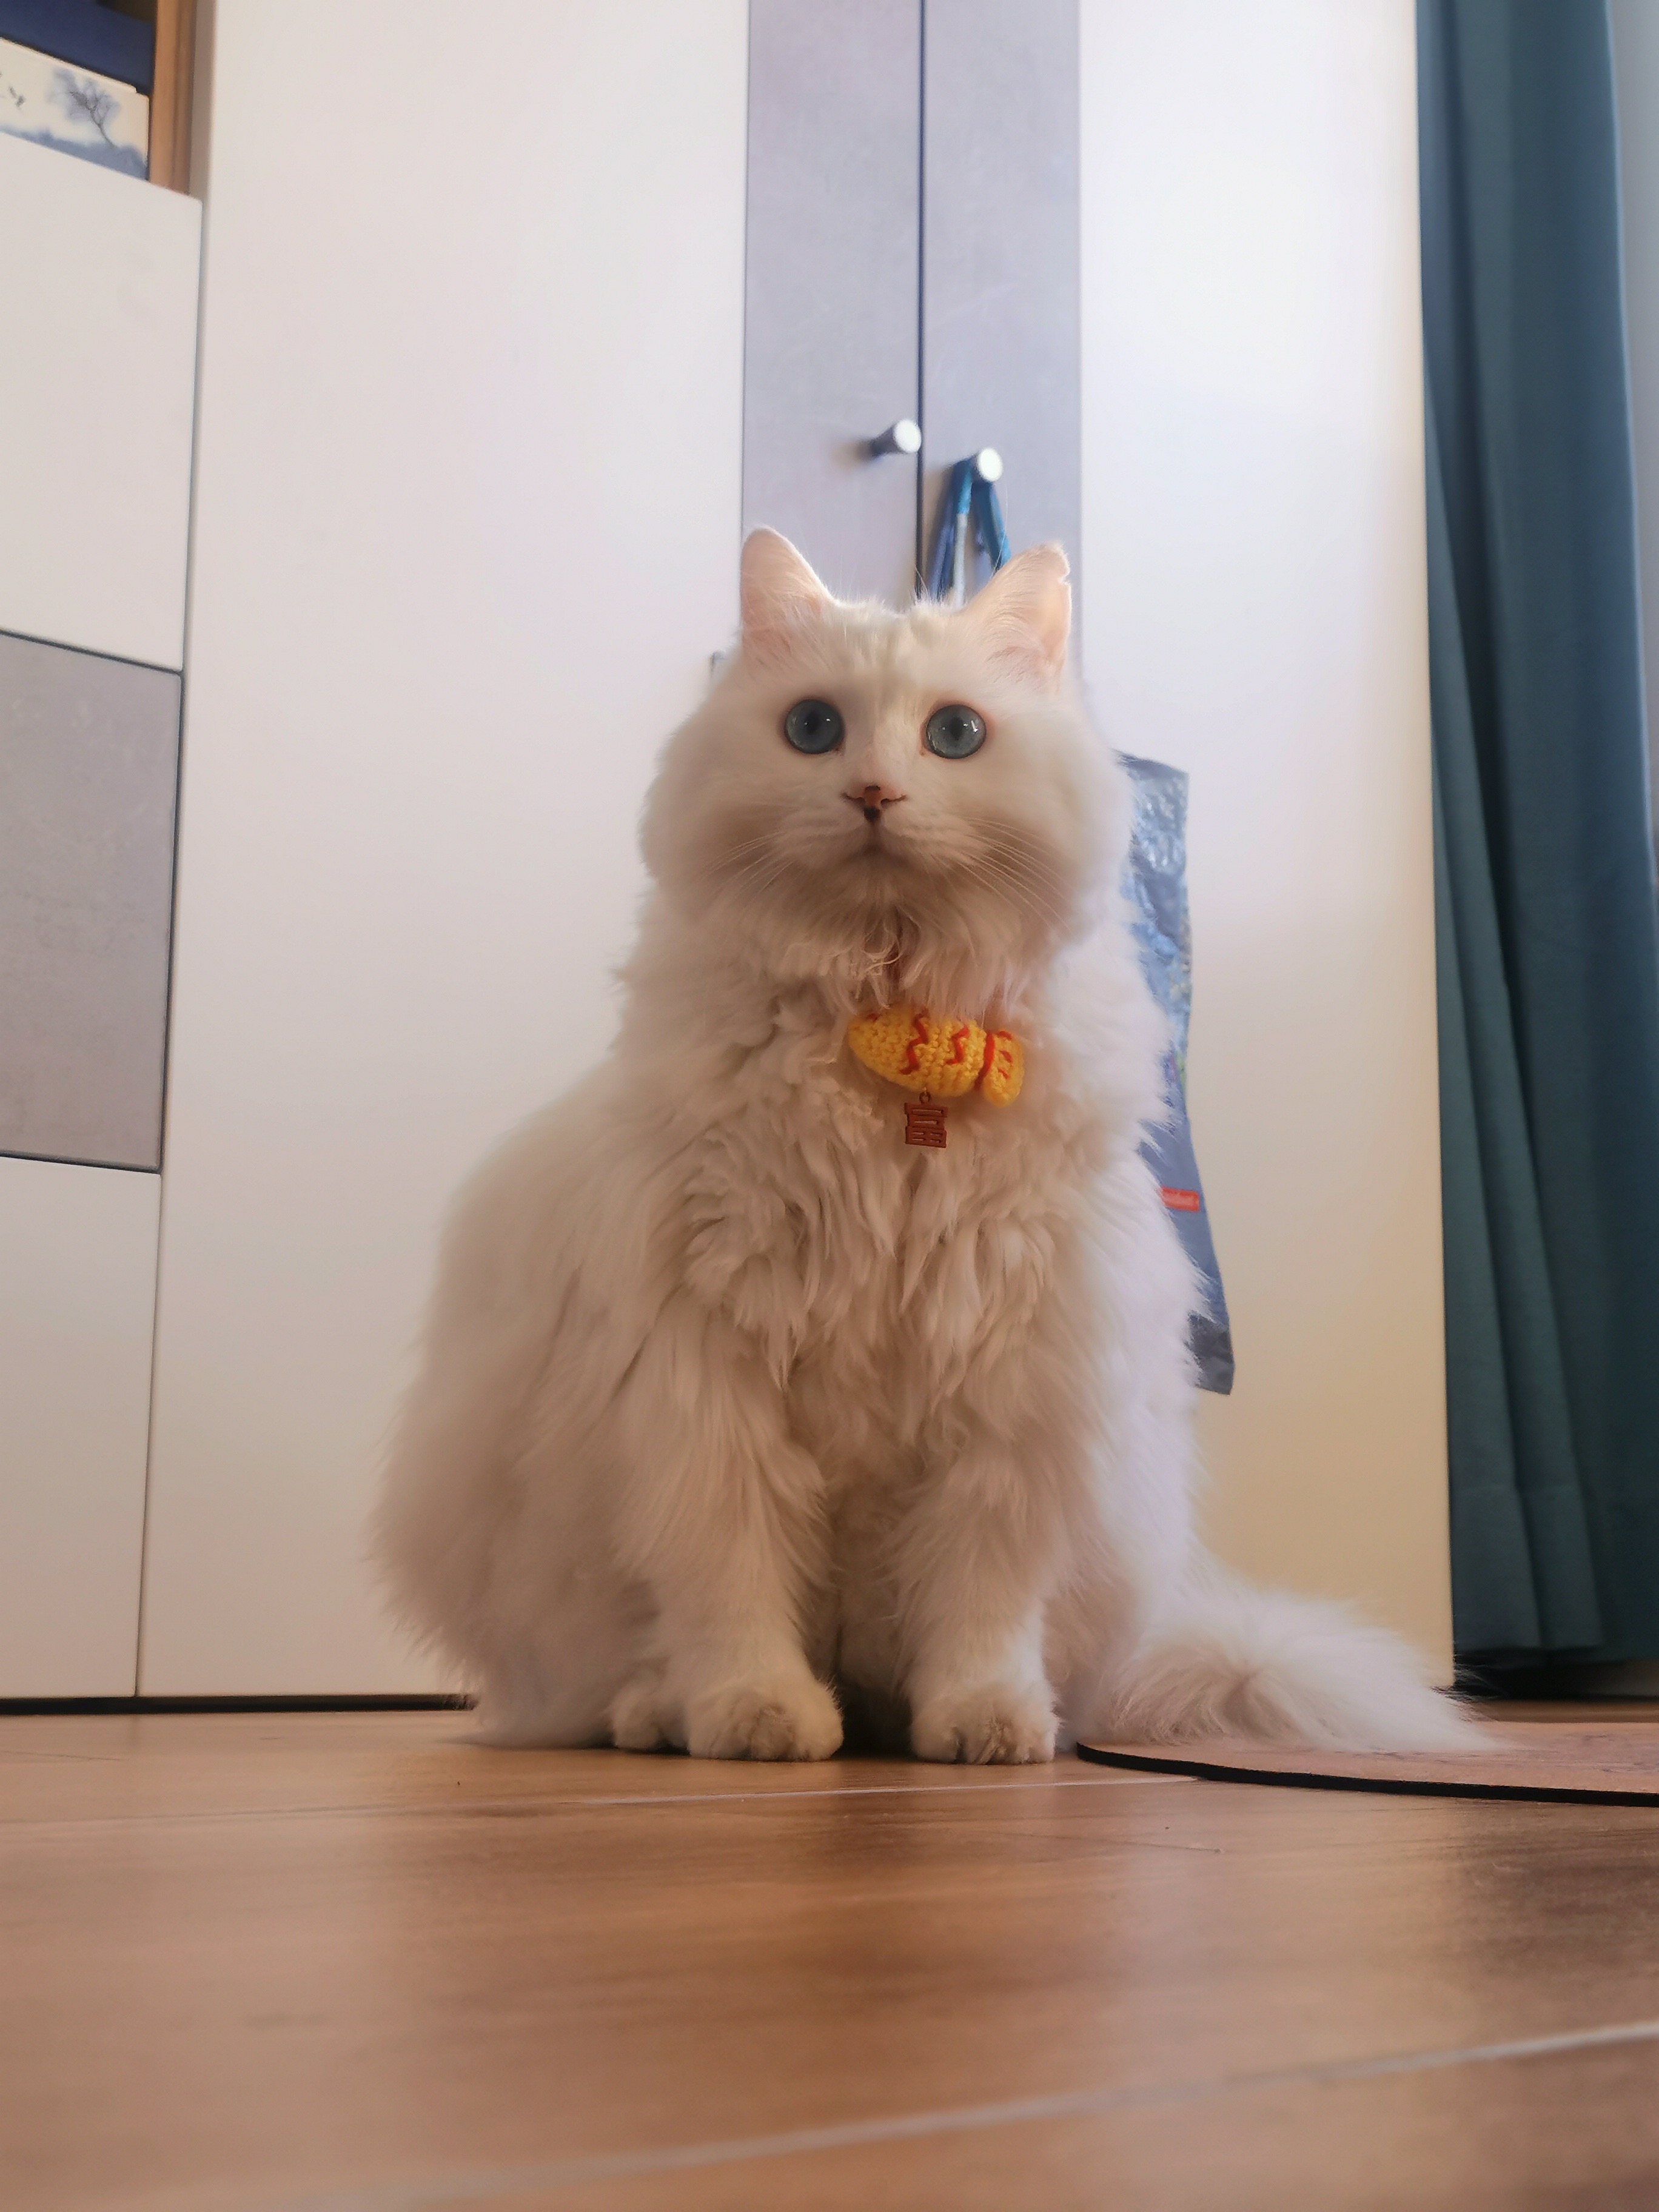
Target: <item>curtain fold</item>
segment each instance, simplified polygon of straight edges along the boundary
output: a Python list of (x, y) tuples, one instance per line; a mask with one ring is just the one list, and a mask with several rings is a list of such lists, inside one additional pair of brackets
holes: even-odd
[(1632, 462), (1626, 366), (1611, 39), (1605, 0), (1418, 0), (1431, 637), (1454, 1606), (1459, 1652), (1492, 1661), (1659, 1656), (1659, 952), (1644, 717)]

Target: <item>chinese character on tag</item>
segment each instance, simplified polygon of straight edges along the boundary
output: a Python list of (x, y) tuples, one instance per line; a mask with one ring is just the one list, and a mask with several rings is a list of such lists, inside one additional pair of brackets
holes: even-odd
[(906, 1144), (942, 1149), (947, 1143), (945, 1107), (932, 1103), (930, 1092), (923, 1091), (917, 1101), (905, 1103), (906, 1126), (905, 1139)]

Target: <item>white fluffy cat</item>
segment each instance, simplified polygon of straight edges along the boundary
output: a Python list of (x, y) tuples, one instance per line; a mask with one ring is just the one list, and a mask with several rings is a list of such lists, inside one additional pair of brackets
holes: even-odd
[[(1079, 1735), (1168, 1738), (1229, 1730), (1316, 1744), (1429, 1748), (1468, 1729), (1395, 1640), (1317, 1604), (1234, 1585), (1198, 1552), (1191, 1528), (1190, 1274), (1138, 1144), (1159, 1107), (1163, 1030), (1118, 902), (1130, 797), (1064, 676), (1071, 596), (1057, 548), (1022, 554), (961, 611), (839, 604), (785, 539), (759, 531), (744, 550), (741, 644), (708, 699), (670, 741), (644, 817), (644, 851), (654, 880), (608, 1060), (493, 1157), (464, 1194), (446, 1239), (419, 1376), (399, 1416), (378, 1545), (406, 1620), (463, 1669), (498, 1741), (684, 1747), (700, 1756), (824, 1759), (838, 1747), (847, 1705), (899, 1728), (928, 1759), (1037, 1761)], [(848, 1018), (904, 1001), (1009, 1029), (1024, 1042), (1024, 1091), (1008, 1107), (970, 1095), (951, 1106), (945, 1150), (906, 1146), (902, 1094), (848, 1050)]]

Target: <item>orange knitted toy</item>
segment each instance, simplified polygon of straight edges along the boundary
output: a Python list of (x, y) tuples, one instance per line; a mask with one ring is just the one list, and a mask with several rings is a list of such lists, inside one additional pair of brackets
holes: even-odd
[(902, 1003), (877, 1014), (857, 1017), (848, 1025), (848, 1042), (855, 1056), (880, 1076), (907, 1089), (946, 1100), (977, 1091), (997, 1105), (1009, 1104), (1019, 1095), (1023, 1079), (1023, 1054), (1019, 1041), (1006, 1030), (987, 1031), (974, 1022), (953, 1017), (935, 1018), (926, 1009)]

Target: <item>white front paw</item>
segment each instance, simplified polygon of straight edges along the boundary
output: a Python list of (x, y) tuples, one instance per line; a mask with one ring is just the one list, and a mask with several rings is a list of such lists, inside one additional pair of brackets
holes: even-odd
[(842, 1717), (833, 1695), (803, 1667), (799, 1675), (730, 1684), (688, 1700), (686, 1746), (692, 1756), (727, 1759), (820, 1760), (832, 1757), (842, 1741)]
[(1047, 1688), (994, 1684), (936, 1695), (917, 1708), (912, 1724), (912, 1746), (918, 1758), (939, 1762), (1036, 1764), (1054, 1759), (1056, 1721)]
[(662, 1670), (655, 1668), (644, 1670), (632, 1678), (613, 1700), (607, 1717), (611, 1739), (617, 1748), (651, 1753), (674, 1744), (677, 1736), (665, 1704)]

